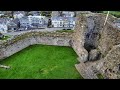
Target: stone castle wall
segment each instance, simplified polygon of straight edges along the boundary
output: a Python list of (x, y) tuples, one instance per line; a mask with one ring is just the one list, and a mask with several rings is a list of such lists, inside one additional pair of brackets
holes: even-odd
[(92, 13), (90, 14), (82, 14), (78, 16), (78, 20), (76, 24), (75, 32), (73, 36), (73, 47), (75, 51), (77, 51), (79, 58), (77, 59), (81, 62), (80, 63), (75, 65), (77, 69), (84, 78), (91, 79), (97, 79), (97, 74), (99, 73), (103, 75), (105, 79), (106, 78), (113, 79), (120, 78), (120, 73), (119, 75), (120, 69), (120, 61), (119, 57), (120, 51), (119, 47), (120, 41), (120, 30), (119, 28), (115, 26), (114, 21), (118, 19), (114, 17), (110, 15), (109, 15), (108, 19), (105, 25), (103, 25), (105, 21), (106, 15), (102, 14), (96, 14)]
[(57, 33), (51, 32), (53, 33), (43, 32), (28, 32), (30, 33), (26, 33), (21, 35), (16, 36), (10, 40), (8, 40), (0, 44), (0, 59), (3, 59), (10, 56), (19, 51), (31, 45), (38, 44), (50, 45), (65, 46), (70, 46), (71, 34), (69, 33), (63, 33), (65, 32), (61, 33)]

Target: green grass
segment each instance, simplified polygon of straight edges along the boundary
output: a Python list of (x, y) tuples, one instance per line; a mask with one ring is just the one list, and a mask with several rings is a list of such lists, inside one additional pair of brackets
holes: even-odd
[[(110, 11), (110, 14), (115, 16), (116, 17), (120, 18), (120, 11)], [(103, 11), (103, 13), (107, 13), (109, 11)]]
[(82, 78), (78, 72), (75, 67), (75, 64), (78, 63), (77, 58), (77, 56), (73, 49), (69, 47), (64, 47), (52, 46), (38, 45), (34, 45), (29, 47), (9, 57), (2, 61), (0, 61), (0, 64), (6, 65), (12, 67), (9, 69), (0, 68), (0, 79), (82, 79)]
[(11, 37), (9, 36), (5, 36), (2, 38), (0, 38), (0, 40), (6, 40)]
[(58, 30), (55, 32), (74, 32), (74, 30)]

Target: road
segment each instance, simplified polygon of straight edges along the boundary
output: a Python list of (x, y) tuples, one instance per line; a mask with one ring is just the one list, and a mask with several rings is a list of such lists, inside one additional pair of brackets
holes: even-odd
[(14, 32), (4, 33), (4, 35), (13, 35), (11, 36), (17, 35), (31, 31), (44, 31), (42, 32), (46, 31), (51, 32), (52, 31), (63, 30), (63, 28), (47, 28), (43, 29), (38, 29), (25, 31), (20, 31)]

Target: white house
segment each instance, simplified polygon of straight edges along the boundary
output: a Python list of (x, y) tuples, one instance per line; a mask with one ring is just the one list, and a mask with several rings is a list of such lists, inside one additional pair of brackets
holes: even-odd
[(20, 28), (29, 29), (27, 28), (31, 26), (31, 25), (27, 16), (23, 17), (19, 19), (20, 23)]
[(19, 19), (17, 18), (12, 20), (8, 23), (7, 27), (8, 25), (8, 31), (13, 32), (18, 30), (19, 26)]
[(47, 19), (45, 16), (28, 16), (28, 17), (30, 24), (33, 24), (31, 25), (35, 26), (39, 28), (40, 27), (44, 27), (44, 26), (47, 22), (46, 23)]
[(25, 12), (23, 11), (16, 11), (18, 12), (14, 12), (13, 15), (14, 19), (17, 18), (21, 18), (25, 16)]
[(7, 27), (8, 23), (9, 25), (10, 19), (6, 18), (0, 18), (0, 32), (3, 33), (7, 33), (8, 29), (8, 25)]
[(33, 28), (38, 28), (45, 27), (45, 26), (47, 22), (46, 23), (47, 19), (45, 16), (26, 16), (20, 19), (20, 26), (24, 28), (30, 28), (28, 29)]
[(53, 17), (51, 18), (52, 22), (52, 26), (56, 28), (60, 28), (69, 29), (74, 29), (75, 25), (76, 18), (74, 17)]
[(51, 16), (52, 17), (56, 17), (60, 16), (60, 15), (59, 11), (52, 11)]
[(64, 11), (62, 12), (63, 16), (64, 17), (74, 17), (75, 13), (70, 11)]
[(51, 18), (52, 24), (52, 26), (56, 28), (57, 27), (63, 27), (64, 23), (63, 17), (53, 17)]
[(33, 16), (40, 16), (41, 15), (41, 11), (30, 11), (29, 14)]
[(28, 18), (30, 20), (34, 18), (45, 19), (47, 17), (43, 16), (35, 16), (29, 15)]
[(6, 24), (0, 23), (0, 32), (3, 33), (7, 33), (8, 28)]

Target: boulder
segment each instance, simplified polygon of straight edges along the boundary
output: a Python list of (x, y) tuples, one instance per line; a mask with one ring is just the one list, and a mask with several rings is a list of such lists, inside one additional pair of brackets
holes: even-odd
[(100, 51), (96, 50), (98, 49), (94, 49), (90, 51), (89, 54), (89, 61), (99, 60), (100, 56)]

